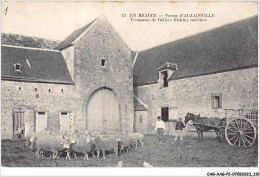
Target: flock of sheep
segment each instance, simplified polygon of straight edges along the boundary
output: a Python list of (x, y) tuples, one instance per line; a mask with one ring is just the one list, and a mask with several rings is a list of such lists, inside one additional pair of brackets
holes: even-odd
[(139, 143), (143, 148), (143, 141), (144, 135), (140, 133), (129, 133), (125, 132), (123, 133), (119, 133), (115, 131), (102, 131), (104, 132), (96, 131), (87, 131), (81, 132), (77, 130), (72, 131), (64, 132), (57, 134), (53, 132), (46, 130), (40, 133), (30, 132), (26, 137), (26, 146), (30, 147), (30, 149), (36, 149), (36, 153), (38, 157), (43, 156), (48, 154), (52, 155), (53, 159), (58, 159), (64, 152), (66, 156), (66, 159), (69, 159), (72, 154), (76, 160), (78, 154), (83, 154), (85, 159), (89, 160), (88, 156), (91, 154), (94, 158), (97, 154), (98, 159), (101, 151), (104, 159), (105, 159), (105, 153), (115, 153), (116, 158), (119, 152), (120, 153), (128, 152), (128, 149), (133, 145), (136, 149)]

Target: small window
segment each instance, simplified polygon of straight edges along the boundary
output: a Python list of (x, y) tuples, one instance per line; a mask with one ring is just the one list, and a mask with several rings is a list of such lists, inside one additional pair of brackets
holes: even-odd
[(36, 87), (35, 90), (36, 93), (38, 91)]
[(64, 91), (65, 90), (61, 89), (61, 93), (64, 93)]
[(16, 63), (15, 65), (14, 63), (14, 70), (17, 71), (21, 71), (21, 64), (20, 63)]
[(220, 93), (216, 93), (218, 94), (211, 94), (211, 98), (212, 106), (213, 109), (222, 109), (222, 94)]
[(45, 115), (45, 112), (38, 112), (39, 115)]
[(51, 90), (51, 89), (49, 89), (48, 91), (50, 94)]
[(61, 115), (68, 115), (68, 113), (66, 112), (61, 112)]
[(167, 107), (162, 107), (161, 110), (161, 117), (164, 122), (167, 122), (169, 119), (169, 108)]
[(101, 59), (101, 66), (104, 67), (106, 66), (106, 59), (102, 58), (104, 59)]
[(162, 87), (168, 87), (168, 79), (167, 81), (168, 77), (168, 72), (167, 71), (163, 71), (162, 73), (161, 71), (161, 77), (162, 81), (161, 79), (162, 85)]
[(19, 90), (21, 90), (21, 87), (19, 87)]

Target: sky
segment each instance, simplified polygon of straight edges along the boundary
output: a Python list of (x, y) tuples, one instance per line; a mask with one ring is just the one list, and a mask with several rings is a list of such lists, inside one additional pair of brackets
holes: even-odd
[[(257, 2), (12, 2), (2, 2), (2, 17), (1, 21), (2, 32), (7, 33), (20, 34), (39, 37), (56, 40), (63, 40), (75, 30), (80, 27), (85, 25), (100, 15), (105, 16), (114, 28), (132, 50), (139, 51), (169, 42), (177, 40), (182, 38), (218, 27), (222, 25), (247, 18), (258, 14), (258, 6)], [(165, 14), (175, 15), (186, 14), (214, 14), (214, 17), (207, 18), (207, 22), (143, 22), (131, 21), (130, 14), (156, 14), (165, 16)], [(122, 14), (126, 14), (126, 18), (122, 18)]]

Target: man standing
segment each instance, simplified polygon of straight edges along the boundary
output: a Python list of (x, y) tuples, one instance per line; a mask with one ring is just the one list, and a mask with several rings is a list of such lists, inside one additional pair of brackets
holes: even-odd
[(165, 129), (165, 125), (164, 121), (162, 121), (160, 116), (157, 117), (158, 120), (156, 122), (155, 129), (157, 136), (159, 138), (159, 142), (160, 144), (163, 138), (163, 136)]
[(184, 139), (182, 138), (183, 134), (183, 128), (185, 128), (184, 124), (183, 123), (181, 118), (179, 118), (177, 122), (175, 127), (176, 135), (174, 140), (177, 141), (179, 135), (180, 137), (180, 141), (181, 141)]

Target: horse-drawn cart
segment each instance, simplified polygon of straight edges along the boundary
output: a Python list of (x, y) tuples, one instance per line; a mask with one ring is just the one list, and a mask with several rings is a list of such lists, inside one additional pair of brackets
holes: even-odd
[(230, 109), (226, 109), (225, 112), (226, 116), (225, 137), (228, 143), (233, 146), (244, 146), (244, 147), (253, 145), (257, 137), (258, 121), (258, 112), (257, 110), (243, 109), (236, 110)]
[(190, 120), (194, 121), (193, 122), (193, 126), (197, 129), (199, 139), (203, 139), (203, 132), (206, 131), (210, 130), (214, 130), (219, 138), (220, 138), (221, 135), (225, 137), (226, 140), (230, 145), (235, 146), (244, 147), (253, 145), (256, 139), (257, 139), (258, 119), (258, 112), (257, 110), (245, 109), (233, 110), (235, 109), (225, 109), (225, 117), (224, 119), (214, 118), (207, 118), (194, 115), (195, 114), (188, 113), (185, 118), (185, 123), (186, 123)]

